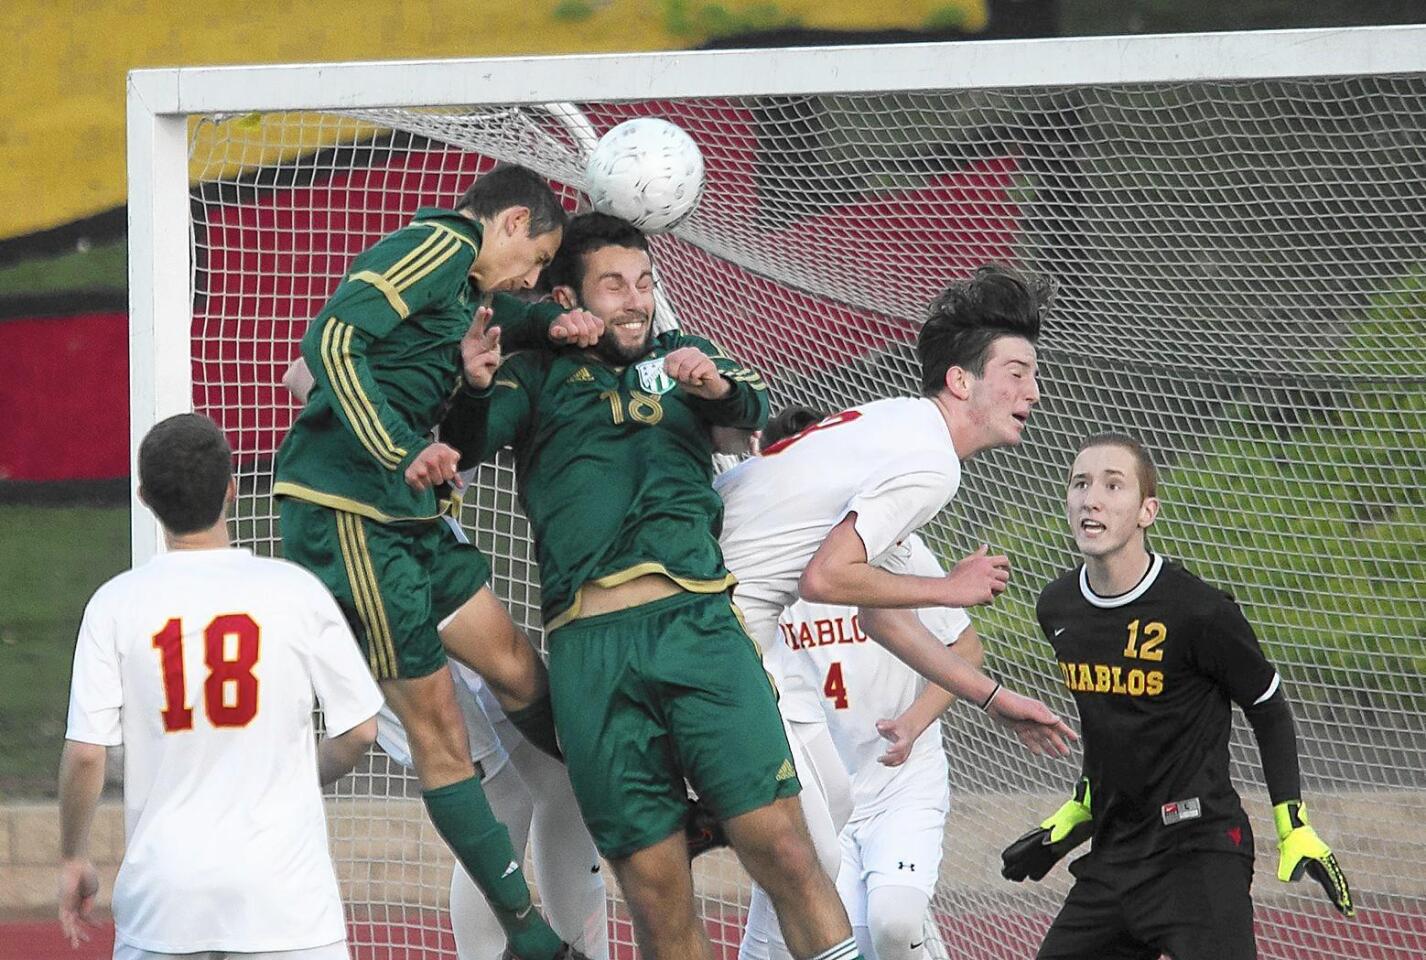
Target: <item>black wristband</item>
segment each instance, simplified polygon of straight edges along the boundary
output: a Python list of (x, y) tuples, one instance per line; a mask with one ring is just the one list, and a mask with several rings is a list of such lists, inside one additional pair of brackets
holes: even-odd
[(1002, 684), (997, 681), (995, 686), (991, 692), (980, 706), (981, 711), (988, 711), (989, 707), (1002, 688)]

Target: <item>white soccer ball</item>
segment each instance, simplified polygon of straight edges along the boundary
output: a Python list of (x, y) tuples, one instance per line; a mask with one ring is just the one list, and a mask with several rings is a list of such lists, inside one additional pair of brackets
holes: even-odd
[(674, 228), (691, 215), (696, 208), (704, 185), (704, 162), (699, 148), (685, 131), (670, 122), (655, 118), (637, 118), (619, 124), (603, 135), (589, 157), (586, 166), (587, 189), (595, 210), (625, 219), (647, 233), (660, 233)]

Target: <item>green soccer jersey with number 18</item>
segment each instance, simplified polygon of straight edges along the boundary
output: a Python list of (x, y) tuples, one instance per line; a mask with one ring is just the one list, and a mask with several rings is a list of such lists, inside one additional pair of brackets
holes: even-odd
[[(469, 275), (482, 241), (480, 225), (457, 212), (423, 207), (409, 223), (355, 258), (339, 286), (312, 322), (302, 341), (302, 354), (316, 384), (276, 455), (274, 492), (382, 522), (435, 518), (439, 509), (432, 490), (414, 490), (405, 482), (404, 469), (431, 440), (429, 435), (461, 380), (460, 345), (482, 296)], [(494, 305), (506, 348), (539, 345), (559, 308), (551, 303), (528, 307), (508, 295), (496, 295)]]
[[(720, 592), (733, 584), (718, 546), (723, 511), (721, 499), (712, 488), (712, 426), (760, 429), (767, 420), (768, 403), (763, 380), (705, 339), (673, 331), (655, 337), (650, 353), (626, 367), (613, 366), (582, 351), (528, 352), (511, 357), (500, 369), (490, 391), (480, 397), (461, 391), (441, 437), (463, 452), (462, 467), (487, 459), (508, 444), (514, 445), (520, 501), (533, 529), (541, 575), (543, 613), (548, 630), (577, 617), (582, 585), (614, 586), (648, 573), (663, 573), (693, 592)], [(664, 356), (688, 345), (704, 351), (733, 388), (720, 400), (703, 400), (687, 394), (664, 373)]]

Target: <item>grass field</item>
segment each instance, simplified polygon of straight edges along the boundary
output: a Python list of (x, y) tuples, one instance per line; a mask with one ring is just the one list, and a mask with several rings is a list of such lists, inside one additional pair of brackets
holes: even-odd
[(0, 799), (31, 798), (52, 795), (67, 709), (68, 681), (74, 638), (87, 599), (100, 584), (129, 565), (129, 515), (127, 507), (50, 507), (0, 505), (0, 584), (4, 585), (0, 611), (0, 780)]

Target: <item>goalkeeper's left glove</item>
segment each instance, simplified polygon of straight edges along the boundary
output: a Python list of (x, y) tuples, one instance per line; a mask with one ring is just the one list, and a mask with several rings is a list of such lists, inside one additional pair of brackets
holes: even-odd
[(1279, 841), (1280, 858), (1277, 875), (1281, 882), (1297, 881), (1305, 871), (1320, 883), (1337, 910), (1346, 916), (1353, 916), (1355, 911), (1348, 883), (1332, 852), (1309, 824), (1304, 805), (1301, 801), (1293, 800), (1274, 805), (1274, 819)]

